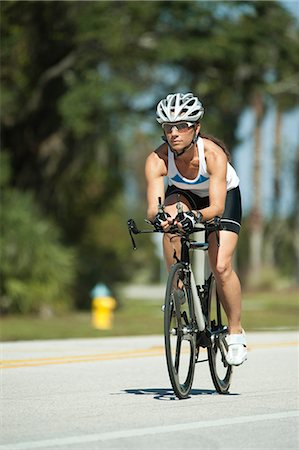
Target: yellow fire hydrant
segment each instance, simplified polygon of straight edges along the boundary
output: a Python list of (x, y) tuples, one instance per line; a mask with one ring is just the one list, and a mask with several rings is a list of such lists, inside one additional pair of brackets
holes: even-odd
[(101, 284), (97, 284), (94, 288), (91, 293), (92, 297), (92, 326), (96, 329), (107, 330), (112, 328), (113, 320), (114, 313), (113, 312), (116, 306), (116, 300), (111, 296), (111, 292), (105, 285)]

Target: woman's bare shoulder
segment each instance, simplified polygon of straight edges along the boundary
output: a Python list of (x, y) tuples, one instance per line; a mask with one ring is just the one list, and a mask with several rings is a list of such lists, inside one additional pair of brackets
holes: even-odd
[(203, 138), (204, 148), (204, 152), (206, 160), (218, 160), (227, 162), (227, 156), (222, 148), (217, 144), (211, 140), (207, 138)]
[(161, 144), (158, 148), (151, 153), (150, 153), (148, 157), (147, 156), (146, 165), (148, 170), (152, 170), (156, 172), (159, 172), (159, 174), (164, 176), (167, 175), (168, 154), (167, 149), (167, 145), (165, 144)]

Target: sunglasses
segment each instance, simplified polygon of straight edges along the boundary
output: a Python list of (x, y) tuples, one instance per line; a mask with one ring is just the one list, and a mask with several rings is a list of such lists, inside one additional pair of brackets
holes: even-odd
[(194, 123), (186, 122), (179, 122), (177, 123), (163, 123), (162, 126), (163, 130), (168, 134), (171, 133), (173, 128), (174, 128), (179, 132), (184, 133), (188, 131), (190, 131), (188, 130), (196, 125)]

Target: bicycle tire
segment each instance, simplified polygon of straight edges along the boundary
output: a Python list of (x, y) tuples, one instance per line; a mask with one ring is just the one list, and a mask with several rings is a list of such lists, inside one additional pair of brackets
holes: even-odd
[(208, 315), (207, 320), (209, 329), (212, 331), (212, 335), (211, 339), (212, 345), (208, 349), (208, 358), (211, 376), (217, 392), (221, 394), (225, 394), (228, 393), (231, 381), (232, 371), (232, 367), (226, 361), (225, 356), (228, 350), (228, 347), (225, 338), (227, 334), (227, 328), (222, 319), (225, 315), (223, 311), (216, 287), (216, 283), (213, 275), (212, 274), (209, 280), (208, 301)]
[[(196, 336), (193, 324), (193, 314), (189, 311), (193, 311), (193, 300), (191, 290), (187, 288), (186, 272), (183, 264), (179, 262), (173, 265), (169, 273), (166, 290), (164, 316), (164, 327), (165, 349), (168, 372), (175, 395), (180, 399), (186, 399), (191, 391), (194, 376), (195, 366), (195, 357), (196, 351), (195, 346), (196, 340)], [(178, 288), (185, 293), (184, 300), (178, 296)]]

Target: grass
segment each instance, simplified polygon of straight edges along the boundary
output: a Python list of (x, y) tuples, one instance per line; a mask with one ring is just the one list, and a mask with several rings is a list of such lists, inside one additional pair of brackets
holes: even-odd
[(243, 297), (243, 307), (242, 322), (245, 329), (253, 331), (269, 330), (270, 329), (277, 330), (282, 329), (299, 330), (299, 290), (293, 290), (291, 291), (259, 292), (245, 293)]
[[(127, 300), (114, 312), (113, 327), (109, 330), (97, 330), (92, 327), (91, 318), (91, 312), (70, 312), (63, 315), (42, 319), (36, 316), (25, 316), (18, 315), (2, 317), (0, 324), (0, 333), (2, 341), (45, 339), (78, 338), (159, 334), (163, 334), (163, 314), (161, 310), (161, 301)], [(242, 321), (244, 328), (248, 331), (277, 330), (282, 329), (295, 330), (299, 328), (298, 314), (299, 310), (299, 291), (291, 291), (289, 292), (259, 292), (245, 293), (243, 297), (243, 314)]]

